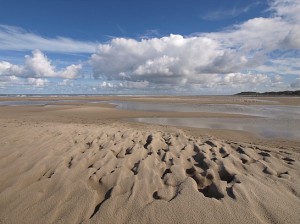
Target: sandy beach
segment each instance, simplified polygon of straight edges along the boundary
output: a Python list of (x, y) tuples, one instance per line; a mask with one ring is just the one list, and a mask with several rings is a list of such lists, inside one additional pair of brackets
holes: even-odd
[(8, 101), (42, 101), (71, 99), (76, 101), (54, 102), (49, 105), (11, 106), (0, 106), (0, 223), (300, 223), (300, 139), (268, 138), (243, 131), (215, 129), (203, 129), (131, 122), (125, 119), (142, 117), (151, 118), (250, 118), (250, 115), (224, 113), (153, 111), (119, 110), (109, 103), (88, 103), (84, 101), (107, 101), (111, 100), (143, 102), (205, 104), (272, 105), (300, 106), (300, 99), (296, 97), (210, 97), (101, 97), (94, 96), (83, 97), (1, 98), (1, 102)]

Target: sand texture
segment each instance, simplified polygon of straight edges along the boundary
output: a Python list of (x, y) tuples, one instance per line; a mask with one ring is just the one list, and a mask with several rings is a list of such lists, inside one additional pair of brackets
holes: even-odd
[(182, 129), (172, 128), (167, 130), (160, 126), (142, 125), (135, 127), (124, 122), (113, 121), (99, 124), (88, 124), (52, 122), (46, 121), (42, 122), (22, 121), (1, 118), (0, 147), (0, 223), (300, 223), (300, 162), (299, 149), (272, 147), (253, 143), (246, 143), (206, 136), (195, 135)]

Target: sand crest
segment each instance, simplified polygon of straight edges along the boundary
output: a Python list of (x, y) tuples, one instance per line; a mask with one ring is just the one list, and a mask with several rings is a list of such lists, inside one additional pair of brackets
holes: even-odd
[(183, 130), (175, 128), (168, 132), (159, 127), (155, 129), (145, 125), (140, 128), (133, 128), (125, 123), (97, 125), (46, 123), (19, 123), (11, 121), (2, 123), (0, 138), (1, 143), (0, 158), (0, 223), (205, 223), (300, 223), (300, 157), (298, 152), (252, 144), (241, 143), (207, 137), (193, 136)]

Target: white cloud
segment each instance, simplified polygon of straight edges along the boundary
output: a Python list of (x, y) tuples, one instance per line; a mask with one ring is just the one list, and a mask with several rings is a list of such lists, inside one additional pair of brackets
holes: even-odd
[(56, 76), (56, 72), (54, 71), (55, 67), (53, 66), (51, 62), (41, 51), (37, 50), (36, 50), (32, 52), (32, 56), (26, 55), (25, 58), (25, 63), (24, 72), (27, 73), (26, 76), (43, 77), (54, 77)]
[[(298, 60), (296, 55), (291, 54), (287, 57), (278, 58), (277, 54), (270, 55), (276, 51), (293, 51), (300, 48), (299, 15), (300, 15), (299, 0), (275, 0), (270, 2), (270, 8), (272, 15), (268, 18), (254, 18), (223, 31), (211, 33), (202, 33), (195, 36), (185, 37), (181, 35), (172, 35), (160, 38), (149, 38), (140, 40), (121, 38), (114, 38), (108, 43), (99, 45), (96, 52), (92, 56), (90, 61), (93, 68), (94, 76), (103, 80), (125, 82), (138, 82), (145, 81), (149, 83), (148, 87), (153, 85), (200, 86), (204, 88), (219, 85), (237, 86), (244, 85), (249, 87), (262, 83), (271, 86), (270, 82), (276, 81), (268, 76), (263, 72), (283, 75), (288, 74), (299, 74), (299, 67), (294, 65), (289, 70), (288, 67), (293, 61)], [(280, 62), (277, 66), (280, 70), (273, 69), (276, 62)], [(249, 70), (253, 72), (247, 74)]]
[(0, 76), (0, 83), (2, 83), (2, 85), (9, 84), (7, 83), (11, 84), (9, 83), (15, 83), (19, 81), (19, 78), (15, 76), (11, 75), (13, 76)]
[(111, 88), (115, 87), (115, 85), (109, 82), (104, 81), (102, 82), (98, 85), (102, 88)]
[(210, 74), (203, 74), (200, 79), (197, 80), (189, 83), (188, 86), (194, 89), (201, 88), (211, 88), (219, 91), (223, 89), (223, 91), (228, 88), (226, 87), (235, 88), (248, 89), (260, 86), (264, 86), (269, 85), (271, 84), (273, 80), (271, 78), (264, 74), (248, 73), (243, 73), (237, 72), (239, 73), (229, 73), (224, 75)]
[(239, 16), (241, 14), (246, 13), (259, 4), (259, 2), (255, 2), (243, 7), (238, 7), (236, 6), (230, 9), (226, 9), (218, 10), (211, 11), (201, 16), (202, 19), (216, 21), (214, 20), (218, 20), (232, 18)]
[(126, 82), (122, 82), (119, 84), (122, 88), (129, 89), (144, 89), (148, 87), (149, 86), (149, 82), (148, 81), (144, 81), (136, 82), (124, 81)]
[(300, 78), (298, 78), (293, 82), (292, 82), (290, 86), (293, 88), (300, 88)]
[(27, 80), (29, 85), (32, 85), (36, 87), (43, 87), (49, 83), (50, 82), (46, 79), (36, 78), (28, 78)]
[(231, 29), (221, 32), (207, 34), (207, 36), (221, 43), (224, 47), (229, 48), (233, 48), (244, 54), (252, 51), (255, 53), (260, 51), (265, 52), (280, 48), (281, 48), (280, 44), (283, 40), (288, 34), (291, 29), (290, 25), (280, 17), (274, 18), (257, 18), (251, 19), (241, 24), (235, 26)]
[(46, 79), (38, 78), (22, 78), (15, 76), (11, 75), (13, 76), (0, 76), (0, 86), (4, 88), (11, 87), (33, 86), (34, 87), (43, 88), (49, 84), (51, 83)]
[(58, 77), (60, 77), (68, 79), (73, 79), (77, 77), (80, 72), (81, 68), (82, 70), (82, 65), (80, 64), (76, 65), (72, 64), (73, 65), (68, 66), (63, 70), (57, 73), (58, 75)]
[[(224, 91), (225, 87), (229, 87), (232, 89), (236, 89), (240, 88), (249, 90), (264, 86), (270, 86), (275, 81), (266, 75), (262, 74), (246, 73), (230, 73), (225, 75), (211, 74), (203, 74), (197, 78), (193, 79), (188, 82), (176, 83), (176, 86), (172, 83), (167, 82), (159, 84), (146, 81), (127, 81), (121, 80), (103, 81), (98, 84), (97, 88), (104, 90), (117, 90), (119, 91), (126, 90), (149, 91), (153, 93), (157, 93), (152, 91), (154, 90), (160, 92), (168, 91), (179, 92), (198, 92), (202, 89), (213, 89), (220, 92)], [(276, 79), (280, 79), (279, 75)]]
[(15, 76), (6, 76), (0, 75), (0, 88), (2, 89), (12, 86), (21, 84), (20, 83), (20, 78), (19, 78)]
[(114, 39), (108, 44), (98, 45), (97, 53), (92, 55), (91, 61), (94, 71), (95, 78), (101, 77), (110, 80), (122, 80), (126, 79), (129, 81), (142, 81), (146, 79), (153, 82), (177, 82), (188, 77), (196, 76), (200, 74), (198, 70), (200, 66), (204, 66), (208, 64), (216, 58), (224, 53), (224, 50), (219, 48), (218, 42), (205, 37), (197, 37), (185, 38), (180, 35), (171, 35), (167, 37), (146, 39), (139, 41), (132, 39), (118, 38)]
[(257, 69), (262, 72), (268, 73), (279, 74), (291, 74), (300, 75), (300, 63), (299, 56), (294, 57), (287, 55), (283, 55), (285, 56), (274, 59), (270, 59), (268, 60), (268, 64), (258, 66)]
[(63, 80), (57, 84), (59, 85), (57, 86), (73, 86), (73, 81), (69, 79), (65, 79)]
[(300, 5), (299, 0), (272, 0), (270, 8), (272, 10), (275, 12), (275, 15), (284, 17), (286, 19), (292, 22), (297, 23), (300, 21), (300, 15), (299, 10), (300, 12)]
[(155, 74), (162, 75), (170, 76), (174, 74), (173, 73), (169, 68), (177, 64), (179, 60), (178, 58), (175, 58), (164, 55), (164, 56), (157, 58), (153, 60), (148, 60), (142, 65), (138, 66), (136, 70), (133, 71), (133, 74), (138, 75), (151, 75)]
[(263, 74), (254, 74), (232, 73), (228, 73), (230, 74), (226, 74), (223, 78), (223, 83), (231, 86), (238, 85), (236, 86), (245, 85), (251, 86), (251, 85), (255, 86), (259, 84), (270, 82), (270, 80), (268, 76)]
[(20, 66), (11, 64), (11, 63), (4, 61), (0, 61), (0, 76), (18, 76), (22, 74), (23, 70), (24, 69)]
[(12, 76), (33, 77), (56, 77), (68, 79), (72, 79), (77, 78), (82, 68), (82, 64), (75, 65), (73, 64), (62, 69), (58, 70), (56, 68), (48, 58), (39, 50), (35, 50), (32, 52), (32, 56), (28, 55), (25, 56), (25, 65), (14, 65), (8, 62), (4, 61), (0, 61), (0, 75)]
[(70, 53), (93, 53), (95, 50), (97, 44), (92, 42), (87, 42), (74, 40), (69, 38), (62, 37), (50, 38), (43, 37), (33, 33), (24, 30), (18, 27), (4, 25), (0, 25), (0, 50), (14, 50), (21, 51), (28, 50), (39, 49), (43, 51), (53, 52)]
[(100, 83), (98, 87), (100, 87), (102, 89), (109, 89), (118, 88), (119, 90), (126, 89), (143, 89), (148, 87), (149, 86), (149, 82), (145, 81), (138, 82), (124, 81), (114, 81), (110, 82), (108, 81), (104, 81)]

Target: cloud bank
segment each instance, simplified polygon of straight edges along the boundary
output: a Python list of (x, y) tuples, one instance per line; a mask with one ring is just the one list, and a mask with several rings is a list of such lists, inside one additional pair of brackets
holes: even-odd
[(0, 61), (0, 76), (4, 76), (27, 77), (32, 78), (47, 77), (58, 78), (73, 79), (78, 77), (82, 66), (81, 64), (75, 65), (74, 64), (70, 65), (65, 68), (58, 70), (56, 68), (48, 58), (39, 50), (35, 50), (32, 52), (32, 56), (28, 55), (25, 56), (25, 61), (24, 65), (15, 65), (5, 61)]
[[(281, 75), (288, 74), (299, 75), (299, 69), (291, 64), (298, 56), (300, 48), (300, 2), (293, 0), (276, 0), (271, 2), (270, 9), (272, 15), (268, 18), (255, 18), (222, 31), (213, 33), (201, 33), (195, 36), (185, 37), (181, 35), (172, 35), (160, 38), (152, 38), (139, 40), (122, 38), (115, 38), (108, 43), (99, 45), (96, 52), (92, 56), (90, 61), (93, 68), (95, 79), (124, 82), (140, 82), (145, 81), (152, 85), (164, 85), (168, 84), (179, 86), (207, 86), (226, 85), (231, 86), (244, 84), (249, 86), (264, 83), (269, 86), (273, 80), (265, 74)], [(286, 52), (293, 51), (294, 55), (290, 53), (289, 58), (279, 56), (278, 52)], [(280, 61), (280, 73), (274, 71), (273, 66), (276, 61)]]

